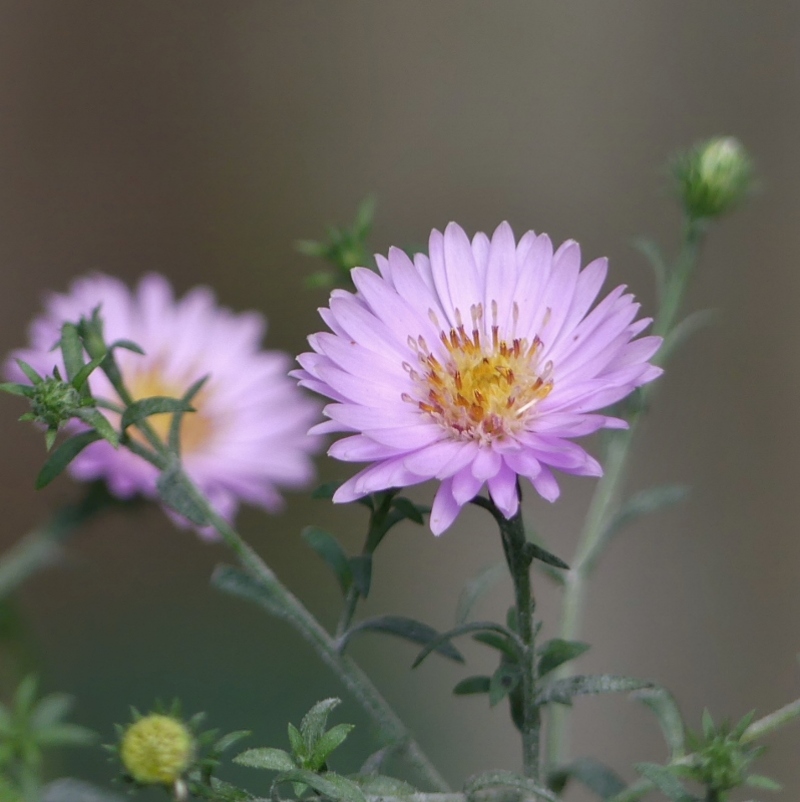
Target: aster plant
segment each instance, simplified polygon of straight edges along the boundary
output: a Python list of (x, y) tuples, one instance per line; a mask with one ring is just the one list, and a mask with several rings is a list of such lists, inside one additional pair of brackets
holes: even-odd
[[(609, 542), (633, 519), (681, 499), (682, 488), (659, 488), (625, 499), (624, 479), (634, 437), (669, 357), (708, 317), (697, 313), (681, 318), (683, 299), (712, 220), (738, 205), (749, 191), (752, 168), (738, 141), (726, 137), (698, 145), (675, 160), (675, 188), (685, 216), (682, 245), (671, 261), (651, 241), (638, 243), (655, 270), (660, 300), (654, 318), (646, 317), (625, 287), (602, 290), (609, 267), (603, 258), (585, 263), (576, 241), (555, 246), (547, 235), (530, 231), (517, 238), (508, 224), (470, 236), (455, 222), (430, 235), (426, 253), (395, 249), (366, 266), (373, 205), (365, 202), (350, 229), (331, 229), (327, 241), (301, 243), (302, 252), (326, 259), (331, 267), (314, 275), (313, 286), (335, 287), (320, 314), (329, 331), (313, 334), (293, 376), (304, 389), (328, 400), (324, 410), (291, 380), (286, 356), (261, 350), (262, 317), (220, 309), (209, 290), (196, 289), (177, 301), (164, 278), (147, 275), (133, 292), (116, 279), (98, 275), (77, 281), (65, 295), (53, 295), (31, 328), (29, 346), (10, 355), (5, 390), (28, 400), (31, 409), (22, 416), (42, 428), (49, 454), (37, 482), (43, 487), (65, 470), (88, 487), (87, 496), (0, 558), (0, 600), (53, 557), (55, 547), (99, 509), (140, 499), (157, 499), (175, 522), (229, 545), (236, 564), (218, 566), (211, 580), (218, 589), (254, 603), (294, 627), (338, 678), (376, 726), (379, 748), (355, 775), (336, 771), (336, 753), (353, 727), (326, 723), (339, 700), (324, 699), (288, 730), (288, 745), (254, 746), (233, 759), (244, 767), (269, 772), (272, 800), (289, 790), (293, 796), (357, 802), (414, 797), (417, 802), (468, 802), (475, 799), (561, 799), (571, 783), (581, 783), (602, 800), (633, 802), (653, 792), (676, 802), (722, 802), (744, 785), (774, 791), (777, 783), (752, 771), (761, 738), (800, 715), (800, 699), (761, 719), (751, 714), (736, 725), (716, 724), (707, 712), (699, 736), (689, 732), (673, 696), (656, 682), (624, 676), (574, 674), (571, 665), (590, 647), (579, 638), (589, 579)], [(417, 644), (415, 667), (432, 655), (463, 664), (458, 639), (468, 636), (492, 650), (497, 666), (490, 675), (467, 675), (453, 688), (456, 695), (485, 694), (491, 706), (504, 702), (521, 741), (521, 772), (496, 771), (470, 777), (460, 792), (452, 791), (418, 741), (346, 650), (364, 633), (384, 633)], [(396, 525), (409, 521), (442, 535), (468, 503), (485, 510), (498, 527), (500, 550), (515, 593), (505, 622), (474, 620), (473, 605), (499, 574), (495, 566), (469, 582), (459, 602), (455, 626), (444, 633), (404, 615), (360, 616), (360, 603), (370, 595), (377, 549)], [(337, 627), (329, 631), (281, 581), (235, 528), (235, 512), (242, 501), (276, 513), (283, 490), (300, 488), (312, 479), (311, 457), (329, 434), (341, 435), (329, 448), (330, 457), (362, 466), (349, 480), (317, 487), (313, 497), (364, 506), (366, 519), (362, 551), (350, 556), (334, 535), (313, 525), (302, 531), (305, 541), (328, 564), (343, 594)], [(201, 736), (174, 712), (137, 715), (113, 749), (132, 788), (157, 785), (173, 797), (238, 802), (260, 798), (217, 777), (222, 753), (246, 733)], [(653, 710), (669, 751), (664, 763), (638, 763), (633, 783), (594, 759), (569, 755), (567, 711), (579, 696), (625, 692)], [(557, 501), (560, 474), (594, 477), (598, 481), (575, 555), (548, 548), (523, 522), (523, 495)], [(558, 635), (543, 641), (534, 598), (532, 568), (563, 586), (563, 610)], [(406, 488), (432, 480), (436, 487), (430, 509), (403, 495)], [(100, 798), (84, 787), (50, 785), (54, 801)], [(389, 759), (404, 759), (417, 788), (385, 773)], [(599, 459), (575, 441), (602, 430), (606, 434)], [(19, 789), (6, 777), (12, 792), (32, 801), (43, 782), (36, 777)]]

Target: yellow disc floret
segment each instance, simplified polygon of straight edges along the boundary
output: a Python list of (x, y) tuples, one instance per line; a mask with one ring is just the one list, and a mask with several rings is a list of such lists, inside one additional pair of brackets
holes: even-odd
[(142, 784), (157, 784), (170, 785), (175, 783), (191, 763), (194, 745), (191, 732), (184, 723), (170, 716), (158, 714), (149, 714), (132, 724), (124, 733), (120, 747), (120, 758), (125, 768), (134, 780)]

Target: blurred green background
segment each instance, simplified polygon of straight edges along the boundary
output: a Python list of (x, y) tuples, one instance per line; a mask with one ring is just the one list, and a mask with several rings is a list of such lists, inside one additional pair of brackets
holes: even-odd
[[(762, 192), (712, 234), (689, 305), (719, 309), (721, 322), (679, 355), (666, 376), (637, 451), (630, 489), (678, 480), (694, 488), (689, 504), (637, 525), (615, 544), (594, 583), (585, 634), (595, 645), (580, 668), (652, 677), (670, 686), (695, 727), (706, 704), (717, 717), (738, 718), (754, 706), (763, 714), (799, 695), (800, 514), (800, 347), (800, 3), (684, 0), (549, 2), (226, 0), (107, 2), (4, 0), (0, 13), (0, 349), (18, 347), (46, 289), (64, 290), (73, 277), (97, 269), (134, 281), (146, 270), (165, 273), (180, 291), (205, 282), (233, 309), (260, 308), (269, 318), (268, 346), (296, 353), (319, 324), (316, 310), (326, 296), (301, 289), (315, 262), (294, 252), (293, 241), (321, 234), (324, 223), (347, 222), (368, 192), (379, 200), (374, 249), (425, 243), (429, 230), (455, 219), (469, 230), (492, 230), (500, 220), (581, 242), (585, 260), (610, 256), (610, 286), (626, 282), (652, 312), (652, 274), (629, 243), (642, 232), (675, 244), (680, 215), (663, 190), (667, 155), (708, 135), (735, 134), (753, 151)], [(155, 509), (127, 518), (108, 514), (70, 543), (68, 563), (29, 582), (19, 599), (31, 653), (40, 663), (46, 689), (68, 690), (80, 699), (75, 719), (112, 737), (111, 722), (127, 720), (127, 706), (180, 695), (188, 712), (205, 709), (218, 727), (254, 729), (250, 745), (282, 745), (286, 726), (319, 698), (344, 692), (286, 627), (208, 588), (210, 569), (227, 554), (175, 528)], [(504, 709), (448, 695), (458, 678), (491, 667), (487, 651), (468, 647), (468, 671), (433, 661), (411, 673), (412, 647), (366, 635), (353, 650), (454, 783), (482, 769), (518, 766), (518, 746)], [(442, 539), (408, 524), (381, 548), (369, 610), (419, 616), (437, 627), (449, 626), (463, 581), (500, 553), (487, 517), (469, 510)], [(298, 535), (307, 522), (332, 528), (354, 550), (360, 543), (361, 512), (293, 497), (281, 517), (243, 513), (240, 527), (285, 581), (327, 622), (335, 619), (339, 591)], [(20, 404), (0, 398), (2, 545), (6, 546), (80, 491), (66, 479), (37, 495), (32, 482), (43, 455), (40, 436), (14, 421)], [(664, 758), (660, 735), (649, 713), (621, 698), (579, 701), (575, 709), (575, 752), (605, 758), (630, 778), (632, 761)], [(552, 507), (528, 494), (527, 511), (559, 555), (570, 556), (594, 480), (563, 481), (562, 500)], [(785, 782), (784, 799), (800, 796), (797, 725), (776, 738), (760, 769)], [(99, 751), (66, 754), (59, 770), (105, 783), (114, 772)], [(349, 700), (336, 719), (363, 724), (339, 767), (353, 769), (369, 747), (369, 728)], [(539, 608), (553, 630), (558, 594), (541, 580)], [(482, 607), (486, 615), (503, 616), (510, 587), (500, 585)], [(340, 468), (319, 460), (323, 479), (346, 475)]]

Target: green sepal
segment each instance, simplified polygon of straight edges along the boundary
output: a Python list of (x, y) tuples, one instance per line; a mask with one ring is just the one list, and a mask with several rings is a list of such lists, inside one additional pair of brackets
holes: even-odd
[(556, 638), (546, 642), (538, 651), (539, 657), (537, 672), (539, 677), (544, 676), (568, 661), (575, 659), (586, 652), (591, 647), (587, 643)]
[(699, 802), (697, 798), (688, 792), (680, 781), (669, 768), (650, 763), (638, 763), (635, 767), (640, 774), (648, 780), (672, 802)]
[(101, 364), (105, 356), (95, 358), (88, 363), (82, 366), (71, 381), (74, 388), (80, 392), (82, 396), (86, 398), (90, 396), (87, 381), (90, 376)]
[(536, 704), (540, 706), (551, 703), (570, 705), (575, 696), (634, 691), (654, 686), (652, 682), (633, 678), (610, 675), (577, 675), (570, 677), (551, 681), (537, 694)]
[(453, 695), (472, 695), (485, 693), (489, 693), (491, 677), (483, 675), (474, 675), (466, 678), (460, 681), (453, 689)]
[(603, 800), (608, 800), (625, 790), (626, 784), (614, 771), (599, 761), (585, 757), (574, 760), (569, 764), (550, 773), (548, 777), (548, 784), (556, 793), (561, 794), (569, 780), (575, 780), (579, 782)]
[(302, 531), (302, 537), (306, 542), (323, 560), (331, 568), (338, 581), (342, 592), (345, 596), (353, 583), (353, 575), (350, 560), (336, 538), (331, 534), (315, 526), (307, 526)]
[(127, 339), (118, 339), (108, 346), (108, 353), (112, 353), (117, 348), (130, 351), (139, 355), (145, 355), (145, 351), (136, 343)]
[(81, 451), (92, 443), (102, 439), (100, 434), (94, 430), (76, 435), (63, 442), (59, 447), (54, 450), (38, 474), (35, 484), (37, 489), (41, 489), (54, 480), (70, 463)]
[(453, 628), (444, 633), (440, 634), (437, 638), (427, 644), (420, 652), (413, 663), (412, 668), (416, 668), (422, 662), (434, 651), (442, 644), (462, 635), (479, 632), (487, 632), (499, 634), (507, 638), (514, 644), (516, 637), (510, 631), (498, 624), (491, 622), (468, 622)]
[(194, 497), (190, 481), (183, 471), (179, 461), (175, 460), (162, 471), (157, 480), (156, 485), (161, 500), (169, 507), (194, 524), (204, 526), (210, 523), (206, 512)]
[(507, 569), (505, 563), (501, 561), (485, 567), (469, 581), (460, 594), (456, 614), (455, 624), (459, 625), (466, 622), (477, 602), (502, 576), (506, 575)]
[(403, 638), (414, 643), (426, 646), (434, 642), (438, 644), (432, 648), (440, 655), (456, 662), (463, 663), (464, 659), (460, 652), (447, 640), (441, 640), (441, 634), (436, 630), (428, 625), (413, 619), (399, 616), (386, 615), (363, 620), (350, 627), (340, 638), (337, 644), (340, 651), (343, 651), (354, 635), (362, 632), (369, 631), (381, 632)]
[(297, 766), (292, 756), (284, 750), (273, 748), (254, 748), (241, 753), (233, 758), (234, 763), (251, 768), (271, 770), (282, 772), (295, 770)]

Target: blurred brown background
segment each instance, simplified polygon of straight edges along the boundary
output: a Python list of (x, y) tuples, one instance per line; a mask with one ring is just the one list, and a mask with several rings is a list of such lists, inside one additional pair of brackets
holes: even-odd
[[(673, 247), (680, 221), (658, 168), (669, 154), (707, 135), (735, 134), (752, 150), (762, 179), (760, 195), (713, 233), (689, 305), (720, 309), (720, 325), (696, 338), (669, 370), (638, 448), (630, 488), (684, 480), (694, 488), (689, 504), (635, 526), (616, 542), (594, 583), (585, 635), (596, 645), (580, 668), (653, 677), (672, 687), (694, 727), (705, 704), (720, 718), (769, 711), (800, 695), (800, 493), (800, 422), (797, 415), (800, 370), (800, 5), (793, 2), (657, 0), (634, 2), (277, 1), (105, 2), (6, 0), (0, 8), (0, 350), (18, 346), (46, 288), (64, 290), (73, 277), (97, 268), (132, 281), (149, 269), (166, 273), (181, 292), (196, 283), (212, 284), (226, 306), (262, 309), (270, 319), (268, 346), (298, 352), (314, 328), (323, 294), (302, 291), (303, 280), (317, 265), (293, 251), (294, 240), (319, 234), (326, 223), (349, 221), (360, 198), (373, 191), (379, 202), (374, 248), (424, 243), (431, 228), (455, 219), (472, 232), (509, 219), (518, 234), (530, 228), (580, 240), (586, 260), (605, 254), (612, 258), (611, 284), (626, 282), (653, 311), (652, 275), (629, 241), (644, 232)], [(285, 627), (207, 587), (210, 570), (226, 553), (174, 528), (154, 509), (129, 519), (108, 515), (70, 544), (70, 564), (32, 580), (19, 601), (48, 688), (71, 691), (81, 700), (75, 718), (111, 736), (111, 722), (125, 720), (127, 707), (180, 694), (189, 712), (205, 708), (215, 725), (256, 730), (251, 744), (282, 745), (286, 725), (318, 698), (343, 692)], [(434, 663), (410, 674), (411, 647), (367, 637), (354, 649), (454, 783), (481, 769), (518, 766), (518, 747), (504, 710), (448, 696), (455, 680), (491, 666), (485, 651), (468, 648), (469, 670)], [(470, 511), (440, 540), (411, 525), (390, 539), (379, 557), (372, 610), (418, 615), (438, 627), (449, 626), (462, 582), (500, 553), (487, 519)], [(353, 550), (359, 546), (360, 513), (293, 498), (281, 518), (244, 513), (241, 527), (282, 577), (327, 621), (336, 616), (337, 590), (298, 536), (310, 521), (336, 530)], [(4, 397), (0, 432), (6, 456), (0, 465), (4, 547), (79, 492), (66, 478), (39, 495), (31, 487), (43, 454), (39, 435), (13, 421), (21, 406)], [(664, 758), (660, 737), (650, 714), (620, 697), (578, 701), (574, 751), (604, 757), (630, 778), (632, 761)], [(594, 482), (566, 480), (561, 502), (552, 507), (529, 495), (528, 510), (557, 552), (569, 557)], [(798, 725), (776, 738), (760, 769), (785, 781), (784, 799), (799, 797)], [(98, 752), (67, 755), (60, 770), (105, 782), (113, 772)], [(353, 768), (370, 745), (366, 724), (341, 768)], [(504, 585), (483, 606), (484, 614), (502, 616), (510, 596)], [(552, 623), (558, 596), (541, 580), (541, 611)], [(338, 720), (364, 721), (349, 701)], [(320, 462), (324, 478), (345, 474)]]

